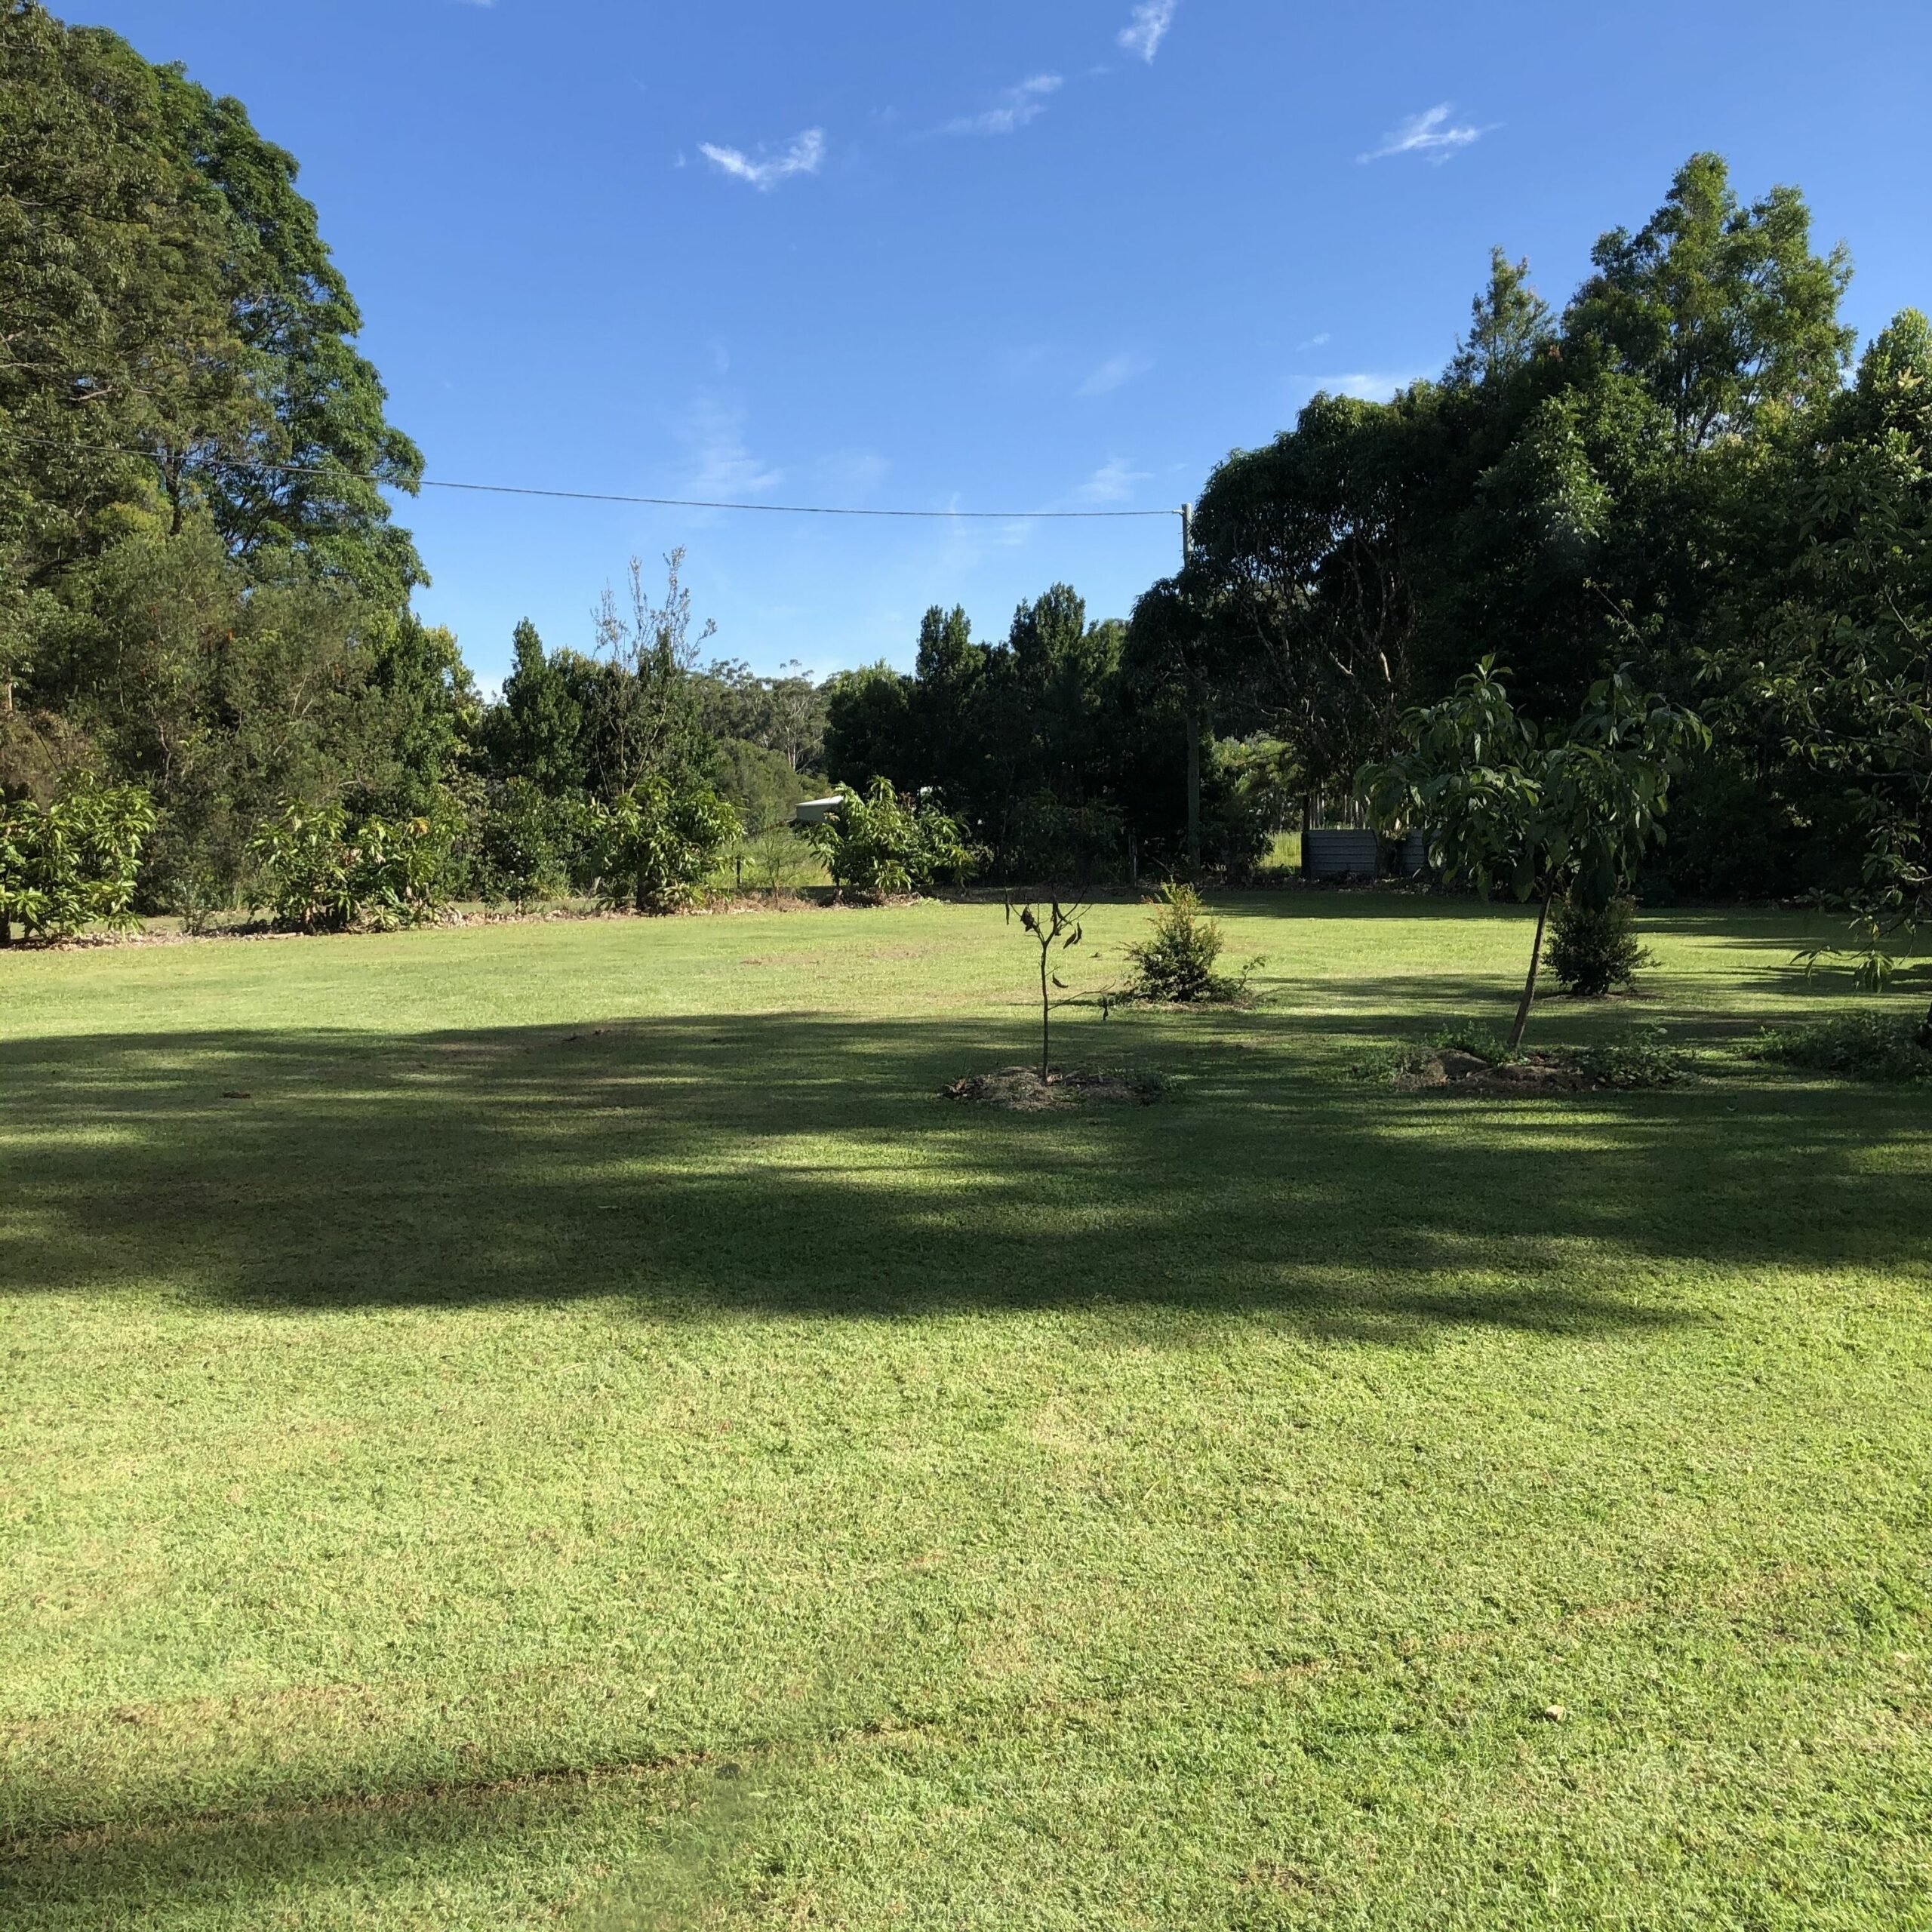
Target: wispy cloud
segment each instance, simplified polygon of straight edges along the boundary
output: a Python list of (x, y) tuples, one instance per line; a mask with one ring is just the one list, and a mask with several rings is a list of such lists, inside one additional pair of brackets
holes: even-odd
[(1179, 0), (1138, 0), (1128, 25), (1121, 29), (1116, 38), (1118, 45), (1151, 64), (1171, 24)]
[(1048, 99), (1063, 85), (1063, 78), (1057, 74), (1042, 73), (1027, 78), (1004, 92), (997, 104), (979, 113), (960, 117), (946, 125), (945, 132), (954, 134), (993, 136), (1007, 134), (1031, 122), (1044, 112)]
[(1124, 352), (1108, 359), (1092, 371), (1080, 385), (1076, 394), (1083, 398), (1095, 397), (1112, 392), (1151, 369), (1153, 365), (1150, 359)]
[(871, 496), (891, 469), (891, 460), (875, 449), (858, 448), (834, 451), (817, 459), (812, 466), (811, 473), (814, 485), (827, 496), (842, 501), (862, 500)]
[(707, 392), (695, 396), (676, 432), (689, 458), (683, 484), (691, 495), (714, 500), (734, 500), (770, 491), (783, 481), (783, 472), (762, 463), (748, 449), (744, 435), (746, 414), (743, 408)]
[(1469, 125), (1457, 125), (1452, 122), (1453, 103), (1444, 103), (1411, 116), (1383, 137), (1383, 145), (1356, 157), (1363, 165), (1386, 158), (1411, 154), (1421, 154), (1435, 165), (1441, 165), (1481, 138), (1487, 129)]
[(1151, 473), (1136, 470), (1126, 459), (1115, 457), (1097, 469), (1073, 494), (1080, 502), (1095, 505), (1115, 504), (1128, 500), (1135, 494), (1134, 485), (1149, 479)]
[(823, 161), (826, 143), (823, 130), (812, 128), (799, 134), (779, 155), (768, 156), (761, 148), (756, 159), (737, 149), (706, 143), (700, 144), (700, 151), (721, 174), (745, 182), (761, 192), (768, 192), (783, 180), (796, 176), (817, 174)]
[(1297, 352), (1304, 352), (1308, 350), (1326, 346), (1331, 340), (1331, 333), (1323, 331), (1297, 345)]

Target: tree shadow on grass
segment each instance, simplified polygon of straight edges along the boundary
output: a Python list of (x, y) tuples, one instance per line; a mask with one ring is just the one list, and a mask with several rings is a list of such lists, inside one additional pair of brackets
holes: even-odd
[[(1154, 1065), (1185, 1077), (1171, 1101), (1032, 1117), (980, 1110), (938, 1098), (945, 1081), (1016, 1059), (1016, 1028), (950, 1019), (866, 1020), (811, 1014), (614, 1021), (606, 1026), (399, 1035), (228, 1032), (30, 1041), (0, 1047), (0, 1131), (7, 1136), (8, 1202), (0, 1214), (0, 1292), (162, 1287), (204, 1303), (303, 1311), (617, 1297), (652, 1315), (915, 1316), (931, 1312), (1088, 1306), (1287, 1323), (1317, 1336), (1417, 1343), (1457, 1324), (1578, 1334), (1695, 1319), (1670, 1280), (1678, 1263), (1900, 1267), (1927, 1260), (1932, 1229), (1918, 1209), (1927, 1147), (1919, 1097), (1758, 1081), (1675, 1092), (1487, 1102), (1400, 1095), (1310, 1069), (1311, 1051), (1335, 1056), (1334, 1020), (1267, 1010), (1219, 1020), (1088, 1020), (1061, 1029), (1069, 1056)], [(1355, 1015), (1361, 1033), (1414, 1031), (1405, 1017)]]
[[(681, 1903), (695, 1903), (715, 1840), (746, 1821), (729, 1800), (737, 1787), (706, 1767), (675, 1767), (528, 1778), (468, 1789), (408, 1789), (361, 1798), (282, 1807), (229, 1817), (174, 1820), (26, 1839), (0, 1848), (0, 1921), (11, 1927), (94, 1928), (208, 1917), (223, 1924), (274, 1924), (316, 1909), (318, 1887), (336, 1894), (345, 1912), (380, 1899), (392, 1911), (447, 1898), (449, 1873), (472, 1883), (481, 1903), (502, 1908), (501, 1878), (509, 1875), (534, 1915), (579, 1924), (598, 1922), (598, 1894), (642, 1851), (652, 1854), (632, 1924), (641, 1927), (691, 1922), (668, 1914)], [(668, 1915), (648, 1909), (661, 1897)]]

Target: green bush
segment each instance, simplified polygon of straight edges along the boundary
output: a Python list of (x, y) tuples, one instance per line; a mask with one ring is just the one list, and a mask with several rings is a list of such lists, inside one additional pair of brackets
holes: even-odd
[(471, 888), (488, 906), (511, 903), (521, 910), (534, 903), (561, 897), (568, 888), (574, 851), (580, 836), (580, 810), (572, 801), (552, 798), (528, 777), (515, 777), (490, 786), (471, 825), (469, 872)]
[(1549, 969), (1567, 991), (1580, 998), (1602, 998), (1615, 988), (1632, 986), (1638, 971), (1657, 961), (1635, 934), (1636, 908), (1633, 900), (1620, 897), (1598, 909), (1573, 897), (1561, 901), (1553, 909), (1545, 956)]
[(599, 894), (608, 904), (632, 903), (639, 912), (668, 913), (692, 903), (727, 844), (740, 833), (737, 810), (707, 783), (691, 780), (677, 781), (654, 772), (598, 816), (592, 836), (599, 860)]
[(1678, 1085), (1690, 1076), (1694, 1066), (1688, 1055), (1666, 1044), (1660, 1029), (1641, 1028), (1624, 1038), (1596, 1042), (1575, 1049), (1570, 1057), (1579, 1071), (1590, 1080), (1607, 1087), (1627, 1089), (1652, 1089)]
[(431, 923), (448, 903), (445, 885), (451, 838), (448, 825), (426, 816), (392, 821), (373, 814), (352, 820), (340, 804), (315, 808), (289, 801), (279, 818), (260, 833), (251, 848), (261, 867), (275, 922), (286, 929), (313, 933), (361, 928), (387, 930)]
[(1215, 970), (1226, 945), (1220, 924), (1208, 916), (1198, 891), (1190, 884), (1174, 881), (1160, 888), (1157, 911), (1149, 937), (1127, 948), (1136, 976), (1127, 993), (1130, 998), (1166, 1003), (1186, 1004), (1228, 999), (1239, 993), (1256, 959), (1236, 978), (1222, 974)]
[(1863, 1011), (1806, 1025), (1766, 1029), (1745, 1049), (1749, 1057), (1758, 1060), (1860, 1079), (1901, 1081), (1932, 1081), (1932, 1054), (1920, 1041), (1922, 1017)]
[(869, 792), (863, 797), (845, 785), (838, 788), (844, 804), (834, 816), (808, 829), (808, 836), (822, 854), (836, 887), (869, 898), (881, 899), (923, 890), (940, 882), (963, 883), (975, 868), (977, 856), (955, 820), (928, 799), (903, 800), (885, 778), (875, 778)]
[(50, 803), (0, 801), (0, 944), (11, 943), (17, 923), (30, 937), (47, 940), (71, 936), (93, 924), (122, 929), (134, 923), (131, 907), (143, 843), (155, 829), (155, 811), (148, 792), (134, 786), (103, 786), (84, 778), (71, 783)]

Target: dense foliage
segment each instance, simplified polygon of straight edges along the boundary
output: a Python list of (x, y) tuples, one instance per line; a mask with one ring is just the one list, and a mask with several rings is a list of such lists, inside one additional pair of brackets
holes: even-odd
[(931, 609), (921, 625), (914, 671), (908, 676), (881, 664), (835, 678), (828, 688), (826, 768), (835, 778), (858, 786), (883, 776), (903, 792), (933, 790), (986, 852), (992, 876), (1018, 881), (1121, 878), (1139, 866), (1183, 863), (1189, 852), (1186, 778), (1191, 758), (1204, 760), (1208, 857), (1236, 871), (1252, 866), (1266, 846), (1268, 810), (1201, 741), (1205, 724), (1188, 719), (1155, 670), (1135, 655), (1124, 625), (1088, 621), (1083, 600), (1063, 583), (1017, 610), (1004, 641), (975, 640), (965, 611)]
[(443, 909), (449, 828), (425, 817), (392, 822), (371, 812), (352, 820), (340, 804), (312, 811), (292, 804), (254, 841), (268, 898), (279, 924), (300, 931), (344, 931), (355, 926), (384, 930), (428, 923)]
[(881, 899), (928, 889), (937, 884), (962, 884), (975, 868), (978, 857), (953, 819), (928, 798), (903, 798), (881, 777), (864, 795), (841, 786), (842, 804), (834, 814), (809, 829), (808, 836), (821, 854), (838, 890), (872, 899)]
[(602, 893), (613, 903), (630, 900), (639, 912), (668, 912), (690, 903), (726, 845), (740, 829), (736, 810), (706, 783), (678, 780), (654, 770), (646, 774), (626, 795), (602, 808), (595, 818), (592, 836), (595, 842)]
[[(409, 536), (391, 522), (385, 491), (414, 488), (422, 460), (386, 417), (380, 379), (354, 345), (361, 318), (297, 183), (295, 161), (254, 130), (245, 112), (99, 29), (66, 28), (32, 0), (0, 0), (0, 794), (16, 823), (81, 789), (138, 789), (152, 808), (137, 841), (132, 903), (188, 915), (260, 905), (300, 928), (413, 918), (458, 895), (521, 903), (597, 881), (614, 814), (655, 775), (691, 814), (716, 789), (758, 831), (783, 822), (820, 753), (824, 700), (796, 669), (766, 680), (734, 663), (703, 670), (676, 557), (662, 602), (648, 596), (634, 563), (623, 601), (607, 596), (589, 652), (546, 651), (525, 624), (500, 703), (482, 703), (454, 637), (418, 620), (409, 598), (427, 579)], [(676, 894), (675, 864), (645, 895)]]
[(29, 937), (54, 939), (70, 937), (94, 924), (113, 928), (126, 924), (130, 916), (141, 844), (153, 826), (152, 807), (146, 793), (136, 786), (102, 787), (82, 777), (48, 801), (0, 799), (0, 945), (11, 943), (16, 924)]
[[(1488, 657), (1511, 666), (1510, 712), (1538, 743), (1620, 671), (1712, 728), (1678, 759), (1677, 837), (1643, 859), (1646, 894), (1819, 895), (1842, 908), (1848, 949), (1875, 983), (1932, 906), (1932, 327), (1908, 310), (1858, 357), (1838, 308), (1850, 271), (1843, 249), (1819, 251), (1795, 189), (1742, 201), (1718, 155), (1694, 155), (1644, 226), (1602, 235), (1589, 276), (1559, 311), (1502, 251), (1443, 374), (1383, 401), (1318, 395), (1289, 429), (1218, 466), (1197, 505), (1186, 565), (1138, 598), (1130, 622), (1096, 621), (1065, 583), (1019, 607), (1003, 636), (977, 638), (962, 608), (928, 612), (909, 673), (880, 663), (817, 684), (793, 663), (770, 678), (703, 652), (675, 553), (660, 600), (635, 563), (580, 648), (550, 648), (525, 623), (498, 702), (480, 697), (454, 638), (411, 611), (423, 566), (388, 506), (422, 471), (355, 340), (361, 320), (288, 155), (245, 112), (100, 29), (65, 28), (34, 0), (0, 2), (0, 799), (47, 806), (82, 786), (147, 795), (131, 903), (184, 913), (285, 900), (275, 830), (290, 823), (435, 826), (431, 903), (463, 895), (519, 904), (629, 877), (630, 899), (681, 896), (681, 872), (611, 860), (612, 826), (646, 792), (693, 820), (728, 805), (743, 835), (734, 857), (775, 888), (797, 868), (782, 829), (798, 801), (836, 781), (863, 802), (829, 851), (844, 884), (876, 894), (981, 870), (1016, 882), (1251, 872), (1277, 829), (1356, 813), (1355, 774), (1402, 754), (1407, 727)], [(891, 814), (952, 832), (956, 851), (896, 853)]]
[(1866, 1010), (1798, 1026), (1767, 1028), (1746, 1049), (1751, 1057), (1767, 1062), (1854, 1078), (1900, 1081), (1932, 1081), (1932, 1054), (1917, 1026), (1894, 1014)]
[(854, 782), (883, 773), (903, 790), (931, 786), (967, 821), (1003, 877), (1121, 875), (1140, 859), (1242, 871), (1272, 828), (1352, 808), (1355, 773), (1398, 752), (1406, 716), (1448, 698), (1475, 663), (1501, 656), (1513, 669), (1512, 710), (1536, 731), (1574, 717), (1593, 688), (1620, 670), (1713, 726), (1678, 773), (1681, 836), (1645, 860), (1646, 888), (1660, 893), (1835, 895), (1854, 915), (1867, 973), (1882, 976), (1892, 940), (1932, 911), (1932, 328), (1909, 311), (1869, 347), (1847, 383), (1855, 341), (1838, 312), (1850, 270), (1844, 250), (1817, 251), (1802, 196), (1786, 186), (1745, 204), (1717, 155), (1688, 162), (1649, 223), (1599, 239), (1591, 274), (1559, 314), (1533, 291), (1527, 266), (1497, 251), (1468, 332), (1438, 380), (1415, 383), (1387, 403), (1321, 395), (1274, 441), (1220, 464), (1196, 506), (1188, 564), (1139, 599), (1129, 626), (1093, 625), (1064, 586), (1019, 611), (1003, 643), (974, 642), (962, 611), (928, 613), (912, 676), (881, 666), (836, 680), (829, 695), (828, 768)]

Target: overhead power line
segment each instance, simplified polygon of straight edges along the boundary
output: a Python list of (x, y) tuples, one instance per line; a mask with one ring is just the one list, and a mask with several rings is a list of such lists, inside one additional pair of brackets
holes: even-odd
[[(466, 493), (641, 506), (787, 515), (915, 520), (977, 520), (1013, 522), (1048, 520), (1118, 520), (1186, 516), (1183, 509), (1056, 509), (1008, 511), (868, 507), (757, 503), (728, 500), (696, 500), (423, 478), (418, 480), (417, 488)], [(277, 475), (360, 481), (378, 488), (401, 488), (381, 478), (316, 466), (303, 466), (261, 460), (204, 457), (198, 460), (203, 466)], [(124, 446), (85, 445), (91, 454), (125, 455), (152, 460), (152, 452)], [(75, 448), (54, 438), (19, 437), (15, 439), (47, 447)]]

